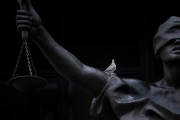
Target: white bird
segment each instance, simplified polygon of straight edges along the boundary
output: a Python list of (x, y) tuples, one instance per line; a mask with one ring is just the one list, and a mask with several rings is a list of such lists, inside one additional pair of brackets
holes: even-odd
[(107, 67), (105, 71), (104, 71), (107, 75), (111, 75), (116, 74), (114, 72), (116, 69), (116, 65), (114, 59), (112, 59), (112, 62), (108, 68)]

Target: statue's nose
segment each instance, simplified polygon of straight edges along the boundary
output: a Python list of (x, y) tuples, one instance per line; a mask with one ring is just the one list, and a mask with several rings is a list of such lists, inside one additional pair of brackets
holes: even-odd
[(180, 38), (177, 38), (174, 42), (174, 44), (180, 44)]

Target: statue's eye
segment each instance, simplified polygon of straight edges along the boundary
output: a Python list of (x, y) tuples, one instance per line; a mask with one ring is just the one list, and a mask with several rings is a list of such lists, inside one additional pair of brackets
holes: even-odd
[(180, 30), (180, 25), (177, 25), (172, 27), (171, 26), (170, 30)]
[(175, 42), (177, 38), (173, 38), (175, 39), (171, 39), (165, 44), (173, 44)]

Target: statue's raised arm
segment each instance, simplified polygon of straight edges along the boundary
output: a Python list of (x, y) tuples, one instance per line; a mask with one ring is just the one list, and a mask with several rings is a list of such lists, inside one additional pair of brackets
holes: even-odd
[(54, 40), (53, 38), (45, 28), (42, 23), (42, 21), (40, 17), (33, 7), (30, 1), (31, 0), (27, 0), (27, 2), (24, 2), (20, 3), (20, 7), (23, 3), (27, 5), (27, 10), (22, 10), (24, 9), (17, 10), (16, 21), (18, 31), (27, 30), (28, 30), (33, 40), (37, 45), (48, 60), (51, 65), (53, 66), (56, 71), (66, 79), (74, 81), (81, 85), (83, 87), (87, 89), (95, 95), (97, 95), (105, 84), (109, 76), (102, 71), (84, 64), (80, 61), (71, 53), (65, 49)]

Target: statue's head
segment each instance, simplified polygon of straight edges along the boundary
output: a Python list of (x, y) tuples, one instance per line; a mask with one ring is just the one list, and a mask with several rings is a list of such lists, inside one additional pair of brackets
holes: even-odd
[(158, 55), (162, 48), (170, 41), (177, 38), (180, 38), (180, 17), (173, 16), (171, 17), (162, 24), (160, 25), (156, 34), (154, 38), (154, 50), (156, 55)]
[(155, 55), (160, 57), (160, 58), (163, 62), (170, 63), (178, 63), (179, 65), (180, 59), (180, 17), (173, 16), (168, 19), (162, 24), (160, 25), (156, 34), (154, 38), (154, 47)]

